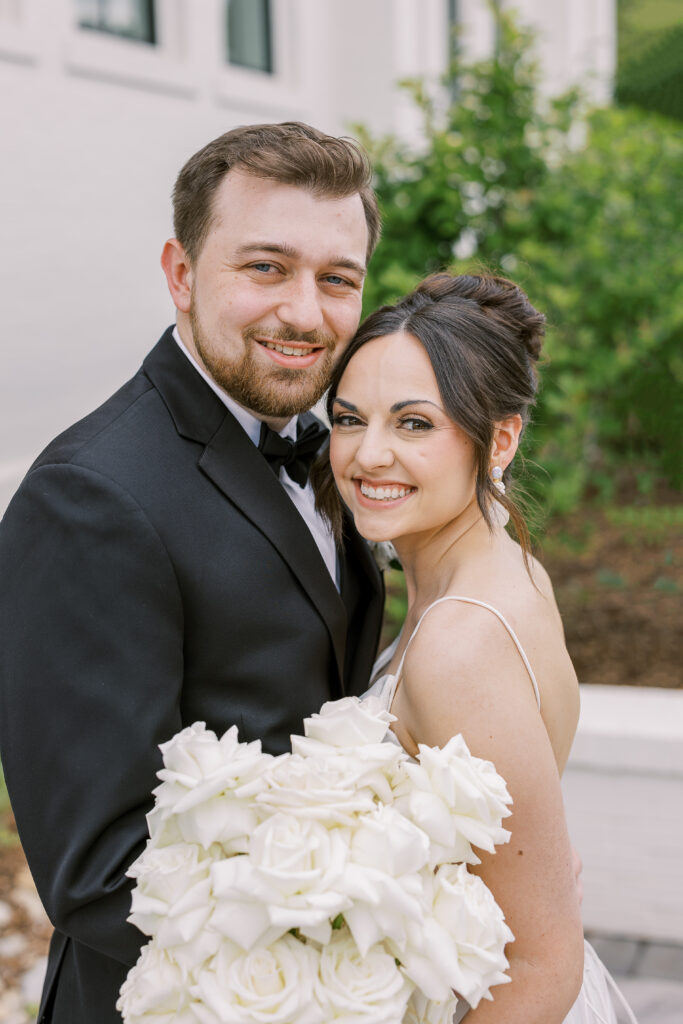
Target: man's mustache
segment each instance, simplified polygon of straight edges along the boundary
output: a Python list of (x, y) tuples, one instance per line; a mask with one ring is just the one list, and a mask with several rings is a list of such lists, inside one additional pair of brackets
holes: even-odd
[(243, 341), (265, 340), (278, 343), (299, 342), (318, 348), (323, 348), (333, 351), (336, 345), (336, 337), (319, 330), (307, 332), (298, 332), (290, 326), (284, 325), (276, 329), (261, 329), (257, 327), (248, 327), (242, 331)]

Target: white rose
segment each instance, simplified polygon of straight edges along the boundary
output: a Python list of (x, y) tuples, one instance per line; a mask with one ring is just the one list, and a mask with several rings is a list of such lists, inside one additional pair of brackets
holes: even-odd
[(314, 995), (318, 966), (318, 952), (313, 948), (288, 935), (268, 947), (258, 947), (247, 954), (226, 941), (210, 965), (198, 973), (197, 984), (191, 993), (199, 1001), (192, 1006), (200, 1024), (323, 1024), (325, 1019)]
[(262, 752), (260, 741), (240, 744), (236, 726), (232, 727), (219, 739), (200, 722), (182, 731), (161, 747), (165, 767), (157, 774), (163, 783), (154, 790), (157, 806), (147, 819), (155, 846), (163, 844), (162, 829), (170, 840), (177, 831), (187, 842), (197, 842), (207, 849), (215, 842), (222, 843), (228, 853), (243, 851), (248, 836), (260, 820), (252, 799), (265, 785), (261, 777), (275, 759)]
[(480, 878), (468, 872), (466, 865), (443, 865), (431, 878), (432, 896), (430, 909), (421, 928), (410, 924), (407, 945), (401, 950), (392, 945), (392, 950), (400, 960), (407, 974), (430, 1000), (445, 1001), (453, 989), (475, 1007), (491, 986), (509, 981), (504, 972), (508, 965), (504, 952), (505, 945), (513, 936), (490, 892)]
[(268, 786), (254, 798), (257, 805), (274, 813), (280, 811), (293, 814), (302, 819), (307, 818), (317, 819), (329, 827), (336, 825), (354, 825), (357, 816), (372, 810), (375, 805), (373, 793), (369, 788), (358, 786), (358, 778), (362, 770), (353, 764), (352, 759), (305, 757), (292, 754), (280, 760), (267, 770), (264, 777)]
[(412, 994), (402, 1024), (452, 1024), (458, 1001), (454, 994), (442, 1001), (429, 1000), (419, 989), (415, 989)]
[(368, 790), (370, 795), (385, 804), (392, 804), (394, 797), (392, 782), (401, 761), (406, 760), (408, 756), (397, 744), (382, 742), (365, 744), (351, 748), (337, 747), (309, 737), (292, 735), (291, 740), (293, 754), (298, 757), (315, 759), (317, 764), (323, 763), (339, 777), (346, 780), (345, 785), (352, 785), (359, 790)]
[(329, 830), (315, 820), (278, 813), (258, 826), (250, 840), (248, 856), (228, 859), (215, 864), (211, 872), (217, 904), (210, 925), (246, 950), (258, 943), (270, 942), (293, 928), (299, 928), (302, 934), (321, 942), (327, 942), (331, 933), (330, 921), (351, 904), (340, 888), (347, 862), (349, 839), (348, 830), (336, 828)]
[(457, 973), (453, 974), (452, 987), (464, 997), (474, 1009), (482, 997), (490, 998), (489, 988), (495, 985), (508, 983), (511, 979), (504, 973), (509, 966), (504, 950), (507, 943), (514, 940), (514, 936), (492, 894), (481, 878), (467, 871), (467, 866), (443, 865), (436, 873), (432, 914), (445, 932), (449, 932), (457, 952)]
[(494, 853), (494, 845), (509, 841), (510, 833), (501, 826), (502, 819), (511, 813), (507, 805), (512, 802), (504, 781), (491, 763), (472, 756), (462, 736), (457, 734), (442, 748), (419, 745), (419, 764), (410, 763), (400, 766), (412, 785), (401, 788), (397, 806), (428, 834), (432, 844), (431, 866), (446, 862), (480, 863), (479, 859), (473, 851), (472, 845)]
[(429, 840), (426, 834), (411, 821), (390, 806), (379, 806), (372, 813), (362, 817), (353, 834), (351, 845), (351, 857), (355, 863), (378, 868), (392, 876), (396, 877), (418, 872), (429, 862)]
[(160, 848), (148, 847), (126, 873), (138, 881), (132, 895), (131, 913), (128, 920), (146, 934), (155, 936), (158, 948), (163, 949), (190, 942), (197, 936), (213, 910), (214, 902), (211, 896), (211, 881), (209, 871), (214, 859), (203, 854), (196, 845), (181, 844)]
[(319, 978), (316, 990), (319, 1001), (323, 1007), (326, 1021), (338, 1020), (348, 1024), (396, 1024), (402, 1020), (411, 990), (411, 986), (396, 964), (394, 957), (381, 946), (375, 945), (362, 956), (346, 928), (335, 933), (330, 943), (325, 946), (320, 953)]
[(122, 1015), (125, 1024), (196, 1024), (196, 1018), (190, 1009), (189, 980), (167, 952), (159, 949), (154, 941), (144, 947), (136, 964), (130, 971), (121, 989), (116, 1008)]
[(340, 886), (353, 903), (344, 913), (345, 920), (361, 953), (389, 937), (400, 947), (405, 943), (407, 922), (421, 923), (427, 906), (425, 892), (424, 869), (428, 862), (429, 844), (425, 834), (391, 807), (381, 807), (360, 820), (351, 840), (350, 859)]
[(304, 720), (304, 731), (306, 736), (332, 746), (347, 748), (382, 742), (387, 732), (390, 723), (397, 719), (385, 708), (377, 697), (369, 697), (362, 701), (357, 697), (346, 697), (338, 700), (325, 703), (319, 712)]

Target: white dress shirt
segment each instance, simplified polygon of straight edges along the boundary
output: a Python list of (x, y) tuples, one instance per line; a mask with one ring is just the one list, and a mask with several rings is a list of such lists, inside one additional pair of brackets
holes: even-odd
[[(335, 542), (329, 527), (315, 509), (315, 497), (310, 480), (303, 489), (290, 477), (282, 466), (279, 472), (279, 479), (283, 487), (307, 525), (335, 584), (339, 590), (339, 568)], [(259, 442), (262, 422), (228, 395), (198, 363), (183, 343), (176, 325), (172, 333), (181, 351), (200, 375), (212, 389), (232, 414), (256, 446)], [(293, 417), (279, 433), (282, 437), (295, 440), (297, 431), (297, 417)]]

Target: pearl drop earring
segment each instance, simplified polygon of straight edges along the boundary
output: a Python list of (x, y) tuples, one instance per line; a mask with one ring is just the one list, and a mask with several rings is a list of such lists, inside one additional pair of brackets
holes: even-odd
[[(490, 511), (490, 515), (494, 524), (503, 527), (509, 522), (509, 512), (500, 502), (494, 499)], [(501, 496), (505, 495), (506, 489), (503, 479), (503, 470), (500, 466), (496, 465), (491, 468), (491, 478), (493, 485)]]
[(506, 491), (506, 488), (503, 479), (503, 470), (499, 465), (494, 465), (491, 471), (491, 477), (494, 485), (499, 492), (504, 495)]

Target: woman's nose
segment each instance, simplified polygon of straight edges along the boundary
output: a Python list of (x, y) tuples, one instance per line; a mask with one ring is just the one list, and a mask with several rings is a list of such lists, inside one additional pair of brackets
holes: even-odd
[(385, 431), (380, 427), (369, 426), (364, 433), (356, 453), (356, 460), (361, 468), (368, 471), (393, 465), (395, 457), (390, 441)]

